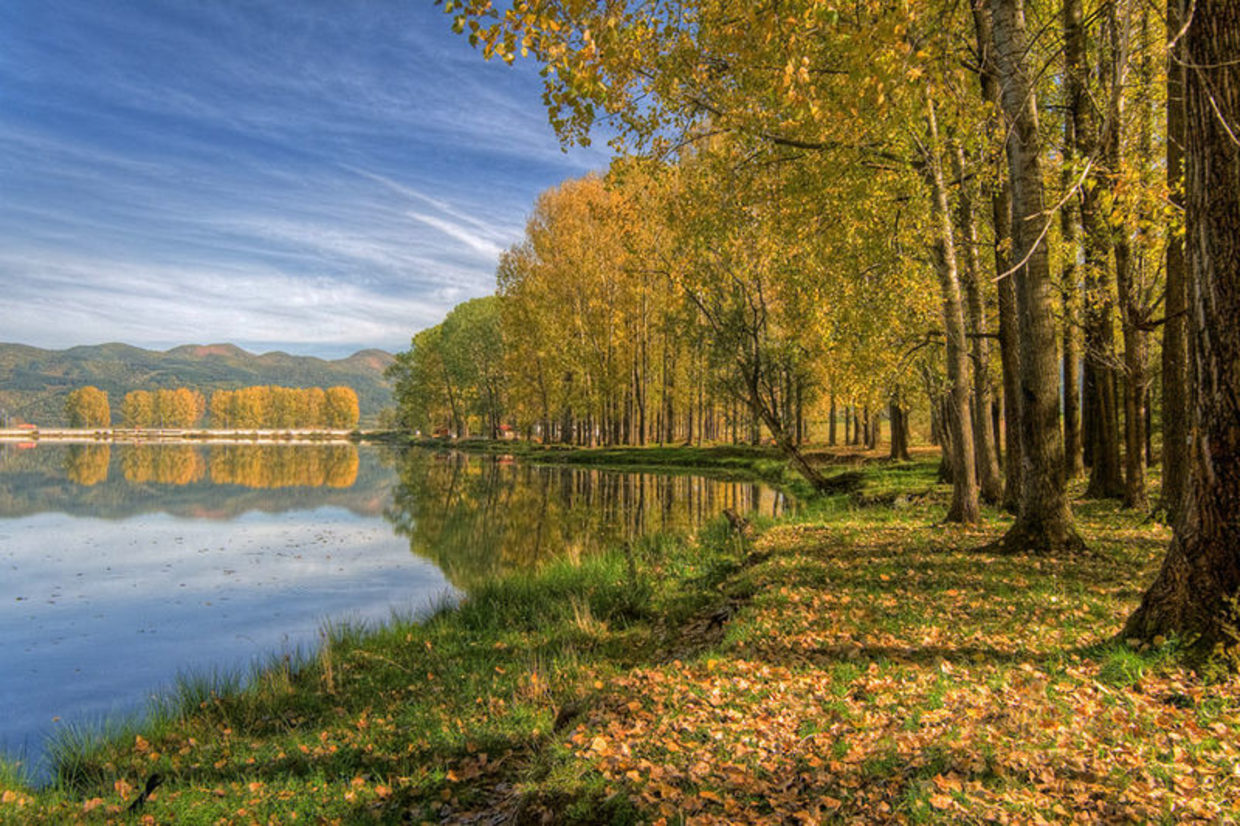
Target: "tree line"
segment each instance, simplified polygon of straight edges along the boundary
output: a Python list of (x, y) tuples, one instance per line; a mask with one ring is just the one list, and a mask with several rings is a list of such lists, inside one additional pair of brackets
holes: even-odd
[(211, 427), (225, 429), (243, 429), (258, 428), (269, 429), (323, 427), (333, 429), (352, 429), (357, 427), (360, 415), (357, 395), (351, 388), (342, 386), (327, 388), (291, 388), (271, 386), (254, 386), (231, 390), (220, 390), (212, 393), (209, 409)]
[[(207, 414), (210, 427), (220, 429), (258, 429), (311, 428), (352, 429), (357, 427), (360, 416), (358, 396), (352, 388), (341, 386), (326, 388), (293, 388), (273, 386), (253, 386), (232, 390), (217, 390), (212, 393), (209, 404), (201, 392), (187, 388), (130, 391), (123, 397), (119, 413), (122, 427), (138, 429), (198, 427)], [(113, 420), (107, 392), (93, 386), (73, 390), (66, 400), (65, 413), (71, 427), (110, 427)]]
[(861, 396), (907, 406), (918, 388), (928, 393), (953, 485), (949, 520), (977, 522), (981, 500), (998, 501), (1017, 515), (995, 551), (1069, 553), (1083, 549), (1066, 490), (1072, 476), (1088, 473), (1087, 495), (1149, 508), (1145, 470), (1155, 457), (1164, 463), (1160, 508), (1178, 525), (1166, 565), (1124, 633), (1142, 639), (1188, 633), (1202, 649), (1223, 640), (1227, 605), (1240, 587), (1240, 527), (1232, 517), (1240, 502), (1240, 261), (1231, 248), (1240, 238), (1240, 8), (1221, 0), (1169, 1), (1161, 8), (1134, 0), (1068, 0), (1031, 6), (1019, 0), (732, 3), (703, 0), (595, 4), (526, 0), (499, 8), (487, 0), (447, 0), (454, 27), (491, 58), (531, 57), (543, 64), (549, 117), (564, 141), (589, 142), (591, 130), (605, 121), (621, 152), (606, 177), (540, 200), (525, 239), (499, 265), (500, 315), (527, 313), (504, 350), (516, 354), (507, 398), (546, 431), (585, 419), (590, 433), (632, 429), (646, 390), (674, 386), (669, 364), (699, 363), (688, 392), (741, 402), (817, 486), (826, 484), (798, 450), (788, 397)]

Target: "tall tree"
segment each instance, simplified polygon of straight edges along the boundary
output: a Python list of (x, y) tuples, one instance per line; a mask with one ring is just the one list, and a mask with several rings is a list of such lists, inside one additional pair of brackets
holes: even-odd
[[(1015, 279), (1008, 274), (1012, 244), (1012, 212), (1011, 187), (1007, 175), (999, 172), (997, 181), (988, 184), (993, 232), (993, 262), (998, 284), (998, 330), (1000, 349), (1005, 444), (1003, 505), (1006, 510), (1017, 512), (1022, 497), (1021, 420), (1023, 402), (1020, 393), (1021, 357)], [(997, 122), (1003, 110), (1000, 69), (995, 44), (993, 15), (990, 0), (971, 0), (977, 56), (978, 78), (983, 100), (991, 113), (984, 126), (991, 146), (998, 147), (997, 154), (1003, 156), (1007, 130)]]
[(1169, 47), (1166, 62), (1166, 175), (1171, 207), (1167, 222), (1171, 227), (1166, 248), (1165, 322), (1162, 346), (1162, 445), (1163, 468), (1160, 506), (1173, 522), (1178, 515), (1186, 487), (1189, 462), (1188, 441), (1191, 412), (1189, 385), (1188, 327), (1189, 311), (1188, 267), (1186, 263), (1186, 247), (1182, 233), (1184, 197), (1183, 185), (1185, 133), (1184, 104), (1185, 71), (1180, 33), (1184, 18), (1183, 0), (1166, 0), (1166, 31), (1173, 40)]
[(946, 406), (947, 426), (951, 431), (950, 440), (953, 493), (946, 520), (973, 524), (980, 519), (979, 492), (976, 470), (973, 419), (970, 409), (970, 389), (965, 320), (957, 254), (942, 162), (942, 149), (933, 99), (927, 89), (926, 98), (927, 139), (922, 151), (925, 174), (931, 193), (931, 213), (933, 222), (935, 266), (938, 275), (945, 331), (948, 381), (950, 388)]
[(1082, 549), (1084, 545), (1075, 528), (1066, 493), (1059, 414), (1057, 337), (1053, 309), (1053, 286), (1042, 225), (1046, 220), (1036, 94), (1033, 86), (1023, 0), (993, 0), (993, 25), (997, 62), (1002, 83), (1002, 107), (1010, 128), (1007, 151), (1012, 197), (1013, 253), (1021, 359), (1021, 402), (1022, 496), (1016, 520), (999, 543), (1007, 551), (1059, 552)]
[[(1102, 91), (1090, 87), (1091, 57), (1088, 28), (1082, 0), (1062, 0), (1067, 108), (1072, 127), (1079, 204), (1078, 211), (1083, 231), (1084, 269), (1083, 275), (1084, 291), (1083, 311), (1085, 350), (1085, 462), (1091, 466), (1087, 497), (1119, 497), (1124, 494), (1120, 447), (1116, 363), (1114, 340), (1114, 301), (1109, 258), (1112, 237), (1103, 208), (1100, 169), (1103, 164), (1102, 112), (1099, 101), (1105, 99)], [(1119, 123), (1107, 121), (1107, 135), (1118, 135)]]
[(146, 428), (152, 426), (154, 415), (154, 399), (151, 391), (139, 390), (127, 393), (123, 399), (121, 409), (122, 425), (128, 428)]
[(1185, 67), (1186, 242), (1193, 286), (1191, 329), (1197, 384), (1193, 408), (1191, 466), (1185, 504), (1161, 570), (1126, 625), (1123, 635), (1147, 640), (1158, 636), (1182, 638), (1196, 657), (1208, 657), (1220, 646), (1235, 646), (1236, 601), (1240, 594), (1240, 451), (1240, 293), (1240, 99), (1240, 6), (1231, 0), (1197, 0), (1183, 36), (1182, 62)]
[(65, 414), (70, 426), (77, 428), (108, 427), (111, 423), (111, 415), (107, 392), (92, 385), (76, 389), (68, 395), (65, 406)]

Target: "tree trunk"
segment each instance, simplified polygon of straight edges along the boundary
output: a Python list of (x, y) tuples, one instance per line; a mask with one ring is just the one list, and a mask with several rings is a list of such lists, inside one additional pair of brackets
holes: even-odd
[[(1141, 328), (1143, 312), (1135, 280), (1133, 252), (1127, 226), (1112, 221), (1112, 239), (1124, 348), (1124, 451), (1125, 465), (1123, 499), (1124, 507), (1142, 510), (1148, 509), (1144, 469), (1144, 398), (1146, 382), (1145, 361), (1145, 333)], [(1123, 121), (1123, 85), (1128, 46), (1125, 36), (1121, 31), (1116, 3), (1112, 0), (1106, 7), (1111, 46), (1109, 111), (1108, 118), (1111, 124), (1106, 136), (1104, 153), (1108, 175), (1119, 178), (1123, 160), (1121, 146), (1121, 125)]]
[(889, 458), (894, 461), (907, 461), (911, 459), (908, 448), (908, 425), (905, 412), (896, 400), (892, 399), (889, 405), (890, 426), (891, 434)]
[(835, 395), (831, 394), (830, 398), (829, 427), (828, 444), (833, 447), (837, 445), (837, 408)]
[(946, 518), (948, 522), (974, 523), (980, 520), (979, 492), (974, 447), (965, 325), (956, 248), (942, 165), (937, 120), (932, 99), (927, 92), (926, 107), (929, 142), (923, 152), (924, 172), (931, 191), (931, 215), (934, 227), (934, 248), (935, 268), (938, 276), (946, 345), (946, 367), (949, 385), (946, 422), (951, 431), (953, 479), (953, 494)]
[[(1015, 280), (1010, 277), (999, 278), (997, 286), (1001, 369), (1003, 390), (1004, 446), (1003, 468), (1005, 473), (1002, 503), (1005, 510), (1017, 513), (1021, 499), (1022, 473), (1021, 432), (1022, 400), (1020, 394), (1021, 357), (1017, 316), (1017, 302)], [(1002, 111), (999, 70), (994, 39), (993, 17), (989, 0), (971, 0), (979, 60), (979, 80), (983, 98), (996, 113), (985, 125), (990, 136), (1002, 131), (996, 115)], [(996, 277), (1010, 269), (1011, 258), (1006, 251), (1012, 248), (1012, 214), (1011, 189), (1004, 175), (1000, 175), (998, 183), (990, 190), (994, 243), (993, 255)]]
[(1235, 647), (1236, 601), (1240, 585), (1240, 443), (1240, 301), (1240, 150), (1234, 138), (1240, 119), (1240, 6), (1229, 0), (1199, 0), (1183, 41), (1184, 61), (1194, 69), (1186, 74), (1186, 242), (1194, 287), (1191, 324), (1197, 383), (1194, 406), (1190, 473), (1184, 511), (1159, 574), (1124, 629), (1123, 636), (1151, 640), (1158, 635), (1183, 639), (1192, 658), (1206, 659), (1220, 646)]
[[(1125, 507), (1143, 510), (1148, 508), (1144, 469), (1144, 398), (1146, 386), (1145, 353), (1144, 313), (1136, 282), (1134, 252), (1128, 228), (1124, 223), (1111, 221), (1115, 268), (1124, 346), (1124, 393), (1123, 397), (1125, 466), (1123, 499)], [(1122, 30), (1117, 3), (1113, 1), (1106, 5), (1110, 47), (1109, 75), (1110, 88), (1108, 117), (1111, 127), (1107, 132), (1104, 153), (1108, 174), (1118, 181), (1123, 163), (1121, 138), (1124, 110), (1123, 91), (1129, 46), (1126, 20)]]
[[(1179, 232), (1168, 232), (1166, 247), (1165, 301), (1162, 358), (1162, 489), (1159, 506), (1173, 525), (1180, 512), (1188, 473), (1188, 441), (1190, 420), (1188, 331), (1188, 268), (1185, 258), (1185, 244)], [(1183, 176), (1185, 135), (1184, 112), (1184, 67), (1182, 61), (1182, 44), (1178, 41), (1171, 46), (1167, 64), (1167, 82), (1166, 171), (1171, 203), (1181, 211), (1184, 205)], [(1166, 29), (1171, 37), (1183, 26), (1182, 0), (1167, 0)]]
[(958, 219), (964, 253), (961, 281), (965, 291), (968, 332), (972, 335), (969, 360), (972, 367), (972, 390), (970, 410), (974, 441), (974, 452), (980, 498), (990, 504), (999, 504), (1002, 499), (1003, 484), (1000, 472), (996, 436), (990, 416), (992, 394), (989, 345), (985, 335), (985, 314), (980, 279), (977, 224), (961, 144), (954, 144), (955, 176), (959, 182)]
[[(1074, 199), (1069, 199), (1063, 206), (1060, 213), (1063, 254), (1064, 260), (1060, 286), (1063, 310), (1063, 422), (1065, 453), (1065, 475), (1073, 479), (1083, 471), (1080, 407), (1080, 339), (1078, 327), (1079, 296), (1077, 267), (1078, 245)], [(1072, 118), (1064, 118), (1063, 168), (1061, 174), (1061, 182), (1065, 189), (1073, 184), (1074, 132)]]
[(1058, 362), (1053, 304), (1053, 289), (1045, 240), (1040, 235), (1040, 224), (1046, 220), (1035, 95), (1030, 74), (1023, 0), (994, 0), (994, 37), (1001, 78), (1003, 110), (1011, 126), (1007, 150), (1013, 209), (1013, 259), (1022, 264), (1015, 272), (1021, 360), (1021, 410), (1022, 495), (1016, 521), (1000, 541), (1002, 549), (1009, 552), (1053, 552), (1081, 550), (1085, 546), (1075, 529), (1068, 504), (1063, 467), (1063, 447), (1059, 421)]
[[(1086, 461), (1090, 466), (1090, 478), (1086, 495), (1095, 498), (1121, 497), (1124, 491), (1120, 456), (1113, 325), (1114, 310), (1108, 263), (1111, 234), (1099, 202), (1102, 192), (1096, 170), (1091, 167), (1079, 190), (1079, 210), (1084, 239), (1084, 309), (1086, 424)], [(1079, 179), (1086, 163), (1098, 162), (1100, 153), (1099, 114), (1087, 87), (1087, 43), (1082, 0), (1064, 0), (1062, 7), (1068, 107), (1073, 126), (1076, 159), (1082, 168), (1075, 177)]]

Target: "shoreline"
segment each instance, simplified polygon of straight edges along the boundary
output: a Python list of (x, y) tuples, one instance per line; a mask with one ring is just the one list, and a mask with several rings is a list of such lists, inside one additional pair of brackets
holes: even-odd
[(106, 443), (133, 444), (160, 443), (166, 444), (207, 442), (227, 444), (276, 443), (285, 444), (313, 444), (358, 442), (361, 437), (357, 430), (301, 429), (285, 429), (225, 430), (192, 428), (180, 429), (72, 428), (53, 428), (21, 429), (0, 429), (0, 443), (42, 443), (83, 444)]

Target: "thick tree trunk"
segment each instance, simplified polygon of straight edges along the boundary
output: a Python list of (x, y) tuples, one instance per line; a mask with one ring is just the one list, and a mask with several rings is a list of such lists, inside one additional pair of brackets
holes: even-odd
[(892, 399), (889, 405), (889, 410), (891, 437), (889, 458), (894, 461), (908, 461), (910, 457), (908, 446), (908, 425), (906, 413), (896, 400)]
[(1191, 328), (1198, 386), (1194, 406), (1190, 476), (1184, 510), (1161, 570), (1123, 631), (1123, 636), (1150, 640), (1158, 636), (1182, 638), (1195, 658), (1206, 659), (1220, 646), (1235, 646), (1236, 601), (1240, 586), (1240, 442), (1240, 300), (1240, 150), (1235, 137), (1240, 126), (1240, 7), (1232, 0), (1198, 0), (1183, 43), (1185, 63), (1194, 68), (1186, 76), (1186, 168), (1187, 242), (1193, 287)]
[(1040, 233), (1045, 214), (1036, 102), (1029, 69), (1028, 44), (1022, 0), (994, 0), (994, 37), (1001, 78), (1003, 111), (1011, 126), (1007, 150), (1013, 209), (1013, 258), (1020, 266), (1015, 272), (1021, 355), (1021, 402), (1022, 496), (1016, 521), (1000, 541), (1003, 550), (1011, 552), (1055, 552), (1081, 550), (1085, 546), (1075, 529), (1068, 504), (1063, 467), (1063, 447), (1059, 419), (1059, 377), (1053, 295), (1046, 244)]
[[(1021, 498), (1022, 470), (1020, 426), (1022, 411), (1020, 391), (1021, 357), (1018, 331), (1016, 290), (1014, 278), (1000, 278), (997, 286), (999, 339), (1003, 391), (1004, 471), (1003, 507), (1010, 512), (1017, 512)], [(992, 106), (996, 113), (1002, 111), (999, 71), (994, 40), (993, 17), (988, 0), (971, 0), (979, 58), (979, 78), (983, 99)], [(1005, 176), (1001, 175), (999, 181), (990, 191), (994, 242), (993, 256), (996, 276), (1009, 270), (1011, 258), (1006, 252), (1012, 248), (1012, 215), (1011, 190)], [(993, 118), (986, 124), (988, 133), (1006, 132)]]
[[(1179, 233), (1169, 232), (1167, 237), (1163, 341), (1162, 352), (1162, 489), (1159, 506), (1173, 523), (1180, 512), (1188, 474), (1188, 442), (1190, 414), (1188, 332), (1188, 271), (1183, 240)], [(1166, 174), (1171, 203), (1182, 210), (1184, 204), (1183, 181), (1183, 152), (1185, 143), (1184, 104), (1185, 70), (1182, 61), (1182, 43), (1177, 40), (1170, 48), (1167, 66)], [(1167, 0), (1166, 17), (1168, 37), (1173, 37), (1183, 26), (1182, 0)]]

